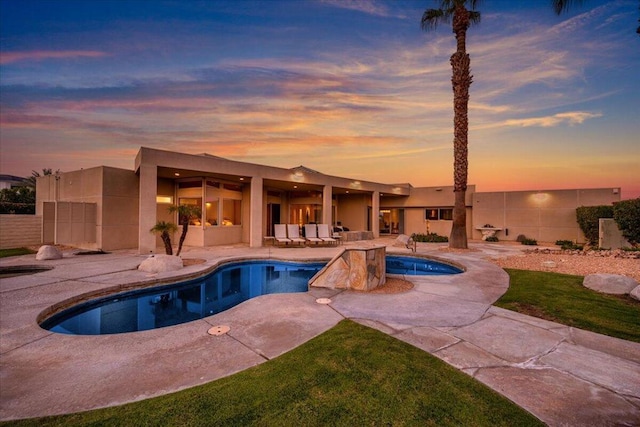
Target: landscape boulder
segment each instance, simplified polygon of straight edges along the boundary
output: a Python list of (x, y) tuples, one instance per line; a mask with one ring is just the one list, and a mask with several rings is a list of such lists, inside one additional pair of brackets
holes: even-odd
[(183, 262), (181, 258), (177, 256), (160, 254), (150, 256), (139, 265), (138, 270), (150, 273), (158, 273), (170, 271), (175, 271), (183, 268)]
[(36, 255), (36, 260), (49, 260), (62, 259), (63, 256), (60, 250), (54, 246), (50, 245), (42, 245), (39, 249)]
[(630, 296), (635, 299), (639, 301), (640, 301), (640, 285), (636, 287), (630, 292)]
[(583, 281), (583, 286), (602, 293), (621, 295), (628, 294), (638, 286), (638, 283), (632, 278), (623, 275), (607, 274), (592, 274), (586, 276)]

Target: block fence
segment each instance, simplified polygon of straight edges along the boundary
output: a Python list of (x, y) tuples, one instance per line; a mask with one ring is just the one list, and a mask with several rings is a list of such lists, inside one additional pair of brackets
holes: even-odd
[(9, 249), (35, 245), (40, 245), (42, 241), (42, 217), (34, 215), (0, 215), (0, 249)]

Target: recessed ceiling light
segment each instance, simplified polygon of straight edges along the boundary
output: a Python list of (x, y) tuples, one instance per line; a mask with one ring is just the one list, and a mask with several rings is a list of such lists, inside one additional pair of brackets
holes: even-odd
[(294, 185), (293, 188), (296, 189), (299, 187), (296, 185)]
[(173, 174), (176, 176), (180, 176), (180, 173), (177, 172)]
[(240, 177), (239, 179), (240, 181), (244, 181), (244, 177)]

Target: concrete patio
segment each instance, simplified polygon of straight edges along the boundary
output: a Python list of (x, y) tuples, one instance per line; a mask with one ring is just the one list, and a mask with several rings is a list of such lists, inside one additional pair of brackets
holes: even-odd
[[(508, 289), (508, 274), (485, 260), (519, 251), (520, 247), (475, 243), (475, 251), (462, 254), (440, 252), (435, 244), (418, 244), (418, 254), (431, 254), (466, 266), (467, 272), (455, 276), (405, 277), (416, 285), (410, 292), (395, 294), (369, 294), (315, 288), (305, 293), (268, 295), (250, 300), (222, 313), (181, 325), (135, 333), (99, 336), (74, 336), (51, 333), (37, 326), (36, 316), (52, 305), (87, 292), (97, 292), (134, 283), (141, 284), (196, 274), (212, 267), (222, 260), (239, 257), (270, 257), (284, 259), (329, 259), (342, 248), (249, 248), (242, 245), (206, 248), (187, 248), (182, 257), (206, 259), (205, 263), (184, 268), (181, 272), (152, 275), (135, 270), (144, 257), (127, 250), (104, 255), (70, 256), (54, 261), (35, 261), (34, 255), (1, 259), (0, 266), (32, 264), (52, 265), (54, 269), (36, 274), (2, 279), (0, 286), (0, 420), (6, 420), (75, 412), (148, 398), (212, 381), (277, 357), (320, 334), (347, 318), (380, 330), (432, 354), (468, 374), (525, 408), (550, 426), (619, 425), (640, 425), (640, 344), (620, 340), (500, 309), (491, 305)], [(388, 252), (409, 253), (407, 249), (394, 247), (392, 238), (363, 242), (349, 242), (345, 245), (387, 244)], [(222, 336), (207, 335), (209, 327), (226, 324), (231, 330)], [(331, 298), (329, 305), (315, 303), (318, 298)]]

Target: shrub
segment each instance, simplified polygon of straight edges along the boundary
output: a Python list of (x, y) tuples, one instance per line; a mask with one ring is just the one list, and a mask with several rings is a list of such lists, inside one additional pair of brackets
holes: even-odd
[(577, 222), (590, 245), (594, 246), (597, 245), (599, 237), (599, 218), (613, 218), (613, 206), (605, 205), (600, 206), (581, 206), (576, 209)]
[(525, 235), (523, 234), (521, 234), (517, 236), (516, 241), (521, 243), (525, 240), (527, 239)]
[(575, 244), (573, 241), (569, 240), (558, 240), (554, 243), (562, 248), (560, 249), (567, 250), (583, 250), (583, 246)]
[(617, 203), (613, 206), (613, 217), (622, 233), (625, 238), (634, 246), (640, 244), (640, 198), (622, 201)]
[(525, 245), (529, 245), (533, 246), (537, 245), (537, 240), (529, 238), (524, 237), (524, 239), (522, 239), (521, 244)]
[(435, 233), (422, 234), (418, 234), (414, 233), (411, 237), (416, 242), (428, 242), (435, 243), (444, 242), (448, 242), (448, 237), (444, 236), (441, 236)]
[(0, 214), (35, 214), (35, 190), (29, 187), (15, 187), (13, 188), (8, 188), (0, 190)]
[(490, 236), (485, 239), (486, 242), (498, 242), (499, 240), (497, 236)]

